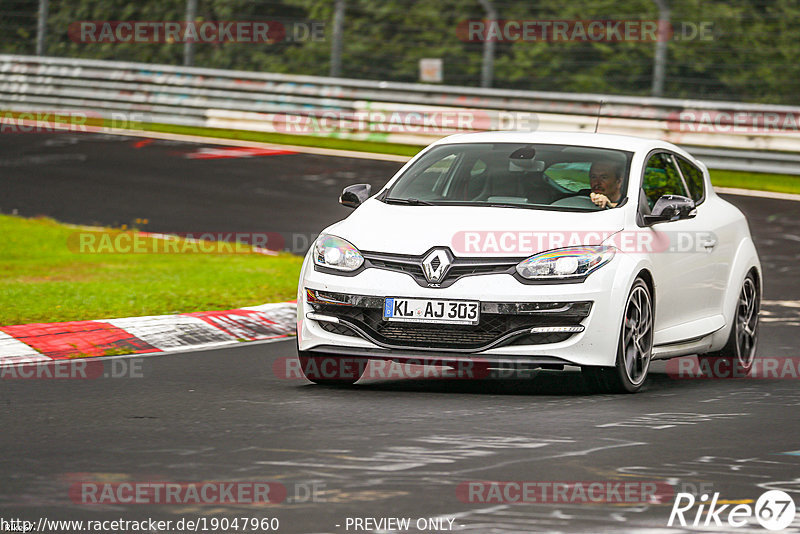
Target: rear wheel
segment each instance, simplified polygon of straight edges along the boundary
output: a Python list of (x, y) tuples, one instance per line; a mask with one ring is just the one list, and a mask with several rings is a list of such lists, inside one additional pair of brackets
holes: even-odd
[(721, 377), (741, 377), (746, 376), (751, 372), (755, 358), (758, 338), (758, 318), (760, 307), (760, 296), (754, 275), (751, 271), (746, 277), (742, 285), (737, 303), (730, 335), (726, 344), (721, 350), (699, 356), (700, 369), (706, 376)]
[(652, 353), (653, 339), (653, 305), (650, 291), (643, 279), (639, 278), (633, 284), (627, 300), (619, 337), (615, 367), (583, 367), (582, 372), (589, 386), (595, 391), (605, 393), (636, 393), (646, 381)]

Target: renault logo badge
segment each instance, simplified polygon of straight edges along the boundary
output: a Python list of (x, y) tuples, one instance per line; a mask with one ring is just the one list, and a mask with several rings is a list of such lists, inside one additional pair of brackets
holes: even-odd
[(452, 263), (451, 257), (446, 249), (434, 249), (422, 261), (423, 271), (427, 281), (433, 283), (441, 282), (444, 278)]

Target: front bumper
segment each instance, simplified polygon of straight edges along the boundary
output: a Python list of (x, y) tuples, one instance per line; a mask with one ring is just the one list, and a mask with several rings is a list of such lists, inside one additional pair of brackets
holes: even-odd
[(365, 339), (382, 348), (434, 350), (449, 352), (481, 352), (492, 348), (511, 345), (536, 345), (561, 342), (586, 329), (581, 323), (589, 314), (593, 303), (587, 301), (577, 302), (527, 303), (481, 302), (480, 322), (475, 325), (430, 324), (411, 322), (390, 322), (383, 319), (384, 298), (380, 297), (336, 293), (306, 288), (306, 303), (313, 312), (307, 312), (305, 318), (316, 321), (323, 330), (330, 333)]
[[(407, 274), (374, 268), (367, 269), (354, 276), (342, 276), (316, 271), (307, 261), (303, 268), (298, 295), (298, 342), (300, 350), (392, 360), (455, 361), (466, 359), (524, 365), (564, 364), (614, 366), (626, 285), (613, 262), (593, 273), (583, 283), (531, 285), (522, 284), (509, 274), (494, 274), (466, 277), (446, 288), (423, 288)], [(481, 302), (481, 323), (475, 327), (450, 327), (412, 323), (383, 323), (381, 311), (384, 297), (428, 298), (462, 300), (477, 300)], [(531, 333), (532, 328), (581, 327), (581, 331)]]

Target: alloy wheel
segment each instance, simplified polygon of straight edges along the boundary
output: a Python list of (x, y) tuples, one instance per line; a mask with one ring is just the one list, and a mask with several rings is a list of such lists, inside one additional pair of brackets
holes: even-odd
[(649, 294), (645, 287), (636, 286), (630, 294), (626, 307), (623, 328), (622, 346), (624, 367), (628, 378), (633, 385), (640, 385), (646, 377), (652, 353), (653, 331), (653, 323), (652, 308)]

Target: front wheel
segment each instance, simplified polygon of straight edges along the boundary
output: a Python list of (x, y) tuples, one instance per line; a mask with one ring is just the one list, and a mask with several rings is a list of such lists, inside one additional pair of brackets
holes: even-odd
[(582, 372), (589, 386), (595, 391), (605, 393), (635, 393), (642, 387), (646, 380), (652, 355), (654, 315), (651, 293), (647, 285), (641, 278), (637, 278), (630, 291), (626, 304), (620, 331), (615, 367), (583, 367)]

